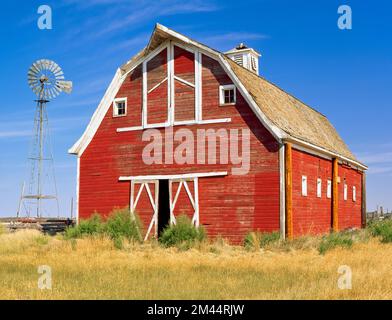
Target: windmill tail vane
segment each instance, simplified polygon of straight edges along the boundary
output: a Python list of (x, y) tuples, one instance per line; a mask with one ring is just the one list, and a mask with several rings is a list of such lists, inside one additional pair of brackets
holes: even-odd
[[(31, 89), (38, 97), (34, 122), (33, 148), (29, 157), (31, 161), (30, 181), (28, 190), (25, 193), (25, 187), (23, 186), (17, 213), (18, 217), (22, 208), (26, 208), (26, 214), (29, 218), (32, 206), (38, 218), (43, 216), (44, 211), (43, 200), (55, 200), (57, 209), (57, 215), (59, 215), (59, 207), (57, 193), (57, 188), (53, 163), (53, 156), (49, 142), (49, 124), (46, 107), (47, 102), (54, 99), (62, 92), (69, 94), (72, 92), (73, 85), (72, 81), (65, 80), (64, 73), (58, 64), (53, 61), (46, 59), (40, 59), (32, 64), (27, 74), (28, 83)], [(51, 186), (47, 185), (45, 178), (51, 179)], [(52, 190), (47, 194), (45, 188)], [(48, 171), (50, 165), (52, 168)]]

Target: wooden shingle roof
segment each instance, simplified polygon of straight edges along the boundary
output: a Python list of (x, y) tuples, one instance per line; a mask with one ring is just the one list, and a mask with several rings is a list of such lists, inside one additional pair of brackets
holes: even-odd
[(354, 161), (358, 161), (354, 155), (349, 149), (336, 130), (325, 116), (284, 91), (275, 85), (263, 78), (237, 64), (229, 58), (225, 56), (232, 69), (262, 111), (272, 123), (292, 137), (296, 138), (323, 148), (331, 152), (336, 153)]

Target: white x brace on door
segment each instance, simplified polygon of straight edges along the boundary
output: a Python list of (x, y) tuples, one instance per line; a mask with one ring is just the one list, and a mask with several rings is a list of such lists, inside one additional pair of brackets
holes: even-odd
[[(198, 181), (198, 177), (193, 178), (185, 178), (175, 179), (169, 180), (169, 185), (170, 207), (170, 224), (176, 224), (176, 218), (174, 213), (180, 193), (185, 191), (192, 205), (194, 211), (192, 219), (192, 223), (198, 228), (200, 222), (199, 217), (199, 210)], [(193, 183), (193, 195), (189, 186), (189, 185)], [(175, 185), (178, 185), (176, 192), (175, 191), (175, 195), (173, 191)]]
[[(158, 210), (159, 180), (150, 180), (142, 181), (132, 180), (131, 184), (130, 210), (134, 218), (134, 213), (137, 212), (137, 207), (138, 203), (143, 191), (147, 193), (151, 206), (151, 221), (147, 230), (144, 240), (147, 240), (154, 226), (154, 235), (157, 236), (158, 228)], [(154, 196), (152, 193), (153, 190)]]

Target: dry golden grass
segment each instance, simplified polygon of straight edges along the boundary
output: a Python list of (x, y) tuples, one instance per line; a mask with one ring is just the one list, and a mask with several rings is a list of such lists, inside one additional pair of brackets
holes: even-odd
[[(136, 245), (127, 244), (123, 250), (114, 249), (112, 241), (103, 238), (66, 241), (59, 238), (49, 238), (32, 231), (22, 231), (15, 234), (0, 234), (0, 299), (392, 299), (392, 245), (382, 244), (374, 239), (366, 243), (355, 244), (351, 249), (334, 249), (321, 256), (313, 247), (285, 251), (276, 249), (267, 250), (247, 251), (239, 247), (231, 247), (224, 244), (206, 245), (187, 251), (179, 251), (175, 249), (163, 249), (156, 244)], [(39, 265), (48, 265), (52, 267), (53, 285), (52, 290), (39, 290), (37, 284), (39, 275), (37, 270)], [(340, 265), (349, 265), (353, 271), (352, 290), (339, 290), (337, 284), (339, 275), (337, 271)]]

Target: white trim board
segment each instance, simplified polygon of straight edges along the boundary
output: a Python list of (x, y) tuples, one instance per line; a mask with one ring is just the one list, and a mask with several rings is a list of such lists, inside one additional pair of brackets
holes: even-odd
[(285, 148), (284, 144), (280, 144), (279, 149), (279, 156), (280, 178), (280, 230), (281, 238), (284, 239), (286, 238), (286, 209), (285, 204), (286, 206), (285, 183)]
[(162, 175), (156, 175), (134, 176), (121, 176), (119, 177), (119, 181), (134, 181), (132, 180), (139, 181), (160, 180), (167, 180), (188, 179), (210, 177), (227, 176), (229, 172), (225, 171), (221, 171), (223, 172), (216, 172), (194, 173), (184, 174)]
[[(229, 123), (231, 122), (231, 118), (223, 118), (221, 119), (213, 119), (196, 121), (194, 120), (189, 120), (174, 122), (173, 126), (196, 125), (218, 124), (220, 123)], [(116, 131), (119, 132), (136, 131), (146, 129), (153, 129), (166, 128), (171, 127), (171, 125), (165, 124), (157, 124), (155, 125), (151, 125), (148, 127), (143, 128), (143, 126), (126, 127), (122, 128), (117, 128)]]

